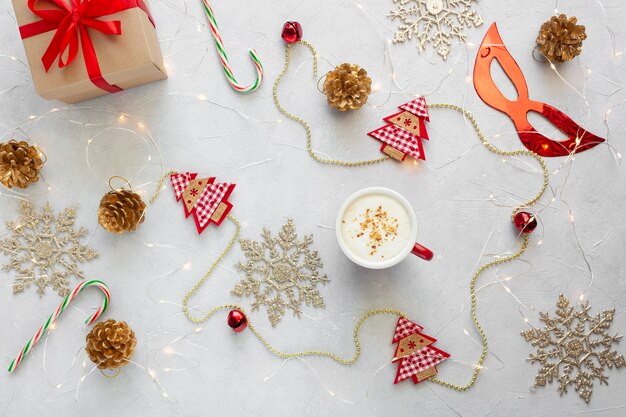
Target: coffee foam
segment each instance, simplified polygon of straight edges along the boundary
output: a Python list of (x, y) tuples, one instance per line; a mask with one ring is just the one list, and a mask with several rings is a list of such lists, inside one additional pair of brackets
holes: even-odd
[(367, 262), (380, 262), (392, 259), (404, 251), (411, 238), (412, 227), (411, 218), (403, 205), (395, 199), (386, 195), (373, 193), (361, 197), (352, 202), (346, 209), (341, 222), (341, 235), (346, 248), (356, 257)]

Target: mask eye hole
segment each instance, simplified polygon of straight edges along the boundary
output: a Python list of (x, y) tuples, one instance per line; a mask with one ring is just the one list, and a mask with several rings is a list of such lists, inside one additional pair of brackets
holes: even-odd
[(533, 111), (529, 111), (527, 115), (528, 121), (535, 129), (539, 133), (548, 138), (557, 141), (563, 141), (569, 138), (549, 120), (544, 116), (537, 112)]
[(517, 89), (502, 67), (500, 63), (497, 59), (492, 59), (490, 66), (490, 71), (492, 79), (495, 84), (502, 94), (506, 98), (510, 101), (517, 101), (519, 98), (519, 94)]

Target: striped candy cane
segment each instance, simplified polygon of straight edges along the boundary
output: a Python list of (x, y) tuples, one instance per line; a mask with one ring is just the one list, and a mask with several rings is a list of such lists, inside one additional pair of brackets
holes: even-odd
[(247, 93), (253, 92), (259, 88), (262, 82), (264, 74), (262, 65), (255, 50), (251, 49), (249, 52), (256, 69), (257, 75), (256, 80), (251, 84), (247, 86), (242, 85), (237, 82), (230, 67), (229, 62), (218, 27), (218, 25), (213, 11), (207, 0), (203, 0), (204, 9), (208, 19), (210, 27), (224, 72), (230, 85), (236, 90), (240, 92)]
[(67, 295), (55, 311), (39, 329), (36, 333), (26, 344), (19, 354), (12, 361), (8, 369), (9, 373), (13, 372), (20, 364), (25, 357), (29, 354), (35, 344), (39, 341), (42, 336), (52, 325), (79, 293), (90, 286), (94, 286), (100, 289), (104, 294), (104, 298), (102, 304), (91, 316), (86, 319), (85, 324), (90, 325), (98, 319), (105, 311), (110, 301), (110, 295), (108, 287), (104, 282), (98, 280), (82, 281), (71, 293)]

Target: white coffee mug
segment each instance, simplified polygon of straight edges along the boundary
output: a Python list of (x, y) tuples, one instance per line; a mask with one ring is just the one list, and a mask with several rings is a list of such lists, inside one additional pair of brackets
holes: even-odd
[[(423, 259), (428, 261), (432, 259), (433, 255), (432, 251), (416, 242), (417, 234), (417, 219), (413, 209), (408, 201), (401, 195), (395, 191), (382, 187), (369, 187), (360, 190), (348, 197), (339, 210), (336, 221), (336, 235), (339, 246), (347, 257), (355, 263), (363, 267), (371, 269), (379, 269), (388, 268), (397, 264), (406, 258), (409, 254), (413, 254)], [(342, 230), (342, 225), (346, 211), (357, 199), (369, 195), (380, 195), (388, 197), (394, 200), (402, 206), (408, 215), (410, 222), (410, 237), (404, 247), (394, 256), (388, 259), (377, 261), (371, 261), (355, 255), (350, 249), (344, 240), (344, 236)]]

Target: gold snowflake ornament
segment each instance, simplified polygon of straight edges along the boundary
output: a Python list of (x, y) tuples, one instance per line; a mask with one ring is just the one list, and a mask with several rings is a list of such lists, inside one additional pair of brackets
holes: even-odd
[(398, 5), (397, 9), (391, 11), (388, 17), (393, 20), (397, 19), (400, 23), (393, 39), (394, 43), (404, 42), (415, 37), (417, 41), (418, 52), (424, 51), (429, 42), (443, 59), (447, 59), (453, 41), (465, 42), (468, 36), (463, 32), (466, 28), (482, 26), (483, 19), (472, 7), (477, 0), (392, 0)]
[(14, 293), (22, 292), (31, 285), (35, 285), (40, 296), (44, 295), (46, 286), (50, 286), (61, 296), (65, 296), (69, 293), (70, 275), (80, 279), (84, 278), (83, 273), (78, 267), (78, 262), (90, 261), (98, 256), (96, 252), (87, 246), (81, 244), (81, 239), (88, 234), (85, 228), (74, 229), (76, 210), (72, 207), (65, 209), (56, 216), (52, 212), (51, 208), (47, 203), (42, 212), (36, 212), (30, 202), (22, 201), (20, 208), (20, 217), (19, 222), (10, 221), (6, 223), (12, 236), (0, 241), (0, 252), (9, 257), (9, 262), (1, 268), (6, 271), (13, 270), (17, 272), (13, 286)]
[(612, 349), (612, 345), (619, 342), (621, 335), (610, 336), (608, 332), (614, 317), (615, 309), (607, 310), (593, 317), (588, 314), (590, 309), (587, 300), (576, 309), (570, 305), (570, 301), (561, 294), (556, 304), (555, 317), (551, 318), (548, 312), (540, 312), (540, 320), (545, 324), (543, 329), (528, 329), (520, 334), (537, 349), (536, 353), (531, 354), (528, 359), (531, 363), (537, 363), (541, 365), (535, 380), (535, 387), (543, 386), (556, 380), (559, 384), (558, 392), (562, 395), (567, 392), (569, 386), (573, 386), (580, 396), (588, 403), (592, 396), (594, 379), (600, 383), (608, 385), (608, 377), (604, 375), (605, 368), (619, 368), (626, 365), (625, 358)]
[(316, 284), (325, 284), (331, 281), (326, 275), (319, 272), (323, 265), (317, 251), (311, 250), (310, 246), (314, 243), (312, 235), (305, 235), (302, 241), (298, 239), (295, 226), (290, 218), (283, 226), (277, 237), (273, 237), (268, 229), (263, 230), (261, 241), (254, 241), (246, 239), (241, 239), (240, 244), (247, 261), (238, 263), (236, 267), (246, 275), (234, 288), (231, 293), (238, 296), (253, 296), (252, 310), (258, 310), (262, 305), (266, 306), (269, 320), (274, 328), (278, 324), (287, 310), (291, 310), (295, 316), (300, 317), (302, 304), (316, 308), (324, 308), (325, 304)]

